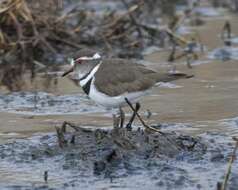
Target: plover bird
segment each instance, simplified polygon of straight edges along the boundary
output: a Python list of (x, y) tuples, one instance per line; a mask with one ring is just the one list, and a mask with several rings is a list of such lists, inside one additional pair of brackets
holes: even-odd
[[(77, 57), (71, 59), (71, 66), (69, 70), (65, 72), (62, 76), (65, 76), (70, 73), (74, 72), (73, 78), (77, 80), (79, 84), (87, 95), (99, 105), (108, 108), (117, 108), (121, 109), (122, 107), (128, 105), (127, 102), (137, 103), (140, 98), (148, 93), (148, 92), (156, 83), (161, 82), (167, 82), (175, 80), (182, 78), (188, 78), (191, 76), (181, 73), (159, 73), (147, 68), (143, 64), (138, 64), (130, 60), (122, 59), (102, 59), (99, 53), (92, 51), (85, 51), (81, 50), (77, 55)], [(130, 128), (136, 114), (135, 112), (127, 125), (128, 128)], [(137, 112), (140, 106), (138, 103), (135, 109)]]

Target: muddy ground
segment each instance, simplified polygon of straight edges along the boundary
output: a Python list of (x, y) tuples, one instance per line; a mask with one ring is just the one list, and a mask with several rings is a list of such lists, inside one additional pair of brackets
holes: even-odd
[[(141, 130), (128, 131), (125, 129), (101, 129), (93, 130), (89, 128), (79, 128), (77, 133), (66, 133), (65, 138), (68, 143), (63, 148), (59, 148), (57, 136), (54, 134), (40, 135), (10, 143), (0, 145), (1, 153), (1, 163), (0, 170), (4, 177), (0, 179), (2, 189), (88, 189), (142, 189), (146, 188), (151, 189), (215, 189), (217, 184), (216, 180), (224, 178), (222, 173), (225, 169), (233, 144), (227, 137), (219, 134), (205, 134), (200, 137), (192, 137), (172, 132), (161, 135), (157, 133), (152, 134)], [(229, 189), (235, 190), (237, 186), (237, 175), (236, 170), (237, 164), (233, 164), (234, 169), (229, 184)], [(74, 141), (72, 144), (72, 135), (75, 135)], [(47, 176), (43, 174), (47, 172)]]
[[(207, 14), (201, 17), (206, 21), (204, 26), (192, 27), (187, 24), (183, 25), (189, 33), (184, 36), (199, 33), (202, 42), (206, 49), (205, 53), (200, 55), (200, 59), (192, 63), (193, 69), (187, 69), (184, 59), (174, 63), (178, 70), (194, 74), (194, 79), (176, 81), (153, 88), (150, 95), (141, 99), (142, 109), (140, 113), (148, 124), (159, 127), (172, 140), (163, 140), (167, 145), (157, 146), (163, 137), (152, 134), (153, 142), (147, 139), (148, 134), (141, 131), (136, 133), (138, 127), (142, 127), (138, 120), (134, 127), (135, 131), (125, 133), (128, 139), (132, 133), (135, 147), (127, 144), (123, 146), (107, 138), (113, 136), (111, 131), (112, 121), (110, 113), (106, 110), (96, 105), (84, 96), (81, 90), (68, 79), (59, 78), (57, 85), (52, 85), (52, 89), (45, 89), (44, 83), (45, 75), (39, 75), (36, 82), (38, 91), (34, 93), (34, 86), (30, 84), (26, 87), (24, 92), (8, 93), (6, 89), (1, 86), (0, 105), (0, 120), (2, 124), (0, 128), (0, 189), (7, 189), (157, 189), (216, 189), (217, 182), (223, 180), (227, 167), (228, 160), (234, 147), (234, 142), (231, 137), (238, 135), (238, 102), (237, 75), (238, 69), (237, 58), (238, 16), (226, 10), (215, 10), (207, 7), (199, 9)], [(61, 126), (64, 120), (72, 122), (79, 126), (98, 130), (91, 132), (79, 132), (75, 139), (75, 144), (68, 144), (64, 149), (59, 148), (57, 137), (55, 131), (55, 126)], [(219, 50), (225, 48), (219, 34), (226, 19), (231, 22), (234, 45), (227, 50), (232, 53), (231, 60), (221, 60)], [(171, 63), (166, 62), (170, 51), (161, 50), (145, 56), (144, 64), (155, 69), (167, 71), (171, 68)], [(238, 186), (238, 164), (236, 159), (233, 165), (228, 188), (232, 190), (236, 190)], [(174, 146), (179, 146), (179, 151), (172, 149), (172, 155), (166, 153)], [(48, 171), (48, 183), (44, 181), (44, 171)], [(69, 142), (73, 135), (67, 132), (66, 138)], [(153, 114), (148, 119), (148, 109)], [(130, 110), (126, 109), (126, 117), (130, 114)], [(136, 149), (139, 144), (142, 149)], [(121, 142), (127, 142), (124, 138)]]

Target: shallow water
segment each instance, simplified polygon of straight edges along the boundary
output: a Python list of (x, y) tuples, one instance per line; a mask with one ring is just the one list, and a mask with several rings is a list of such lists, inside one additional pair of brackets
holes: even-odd
[(4, 110), (6, 112), (12, 113), (16, 113), (30, 115), (43, 115), (72, 114), (76, 114), (92, 112), (99, 112), (103, 110), (91, 102), (86, 95), (82, 94), (58, 95), (56, 95), (44, 92), (18, 92), (0, 96), (0, 110)]
[[(232, 143), (231, 136), (238, 136), (238, 75), (237, 48), (235, 42), (233, 47), (234, 51), (232, 58), (223, 62), (216, 52), (223, 47), (223, 42), (216, 34), (220, 32), (226, 19), (231, 21), (234, 42), (238, 35), (238, 16), (222, 12), (225, 17), (211, 9), (210, 15), (206, 15), (206, 25), (195, 28), (189, 28), (189, 32), (199, 34), (202, 42), (207, 48), (206, 53), (200, 55), (200, 59), (192, 64), (193, 70), (186, 68), (185, 60), (176, 61), (176, 68), (181, 71), (194, 74), (194, 78), (167, 84), (154, 88), (149, 96), (143, 98), (141, 102), (142, 106), (141, 113), (149, 124), (169, 123), (161, 129), (167, 131), (177, 131), (192, 135), (200, 135), (209, 146), (209, 150), (201, 160), (195, 162), (188, 159), (182, 160), (169, 160), (161, 161), (161, 168), (168, 168), (164, 170), (137, 171), (132, 175), (119, 175), (111, 182), (108, 178), (96, 177), (86, 168), (84, 173), (79, 173), (77, 169), (73, 170), (65, 170), (62, 165), (63, 156), (59, 155), (50, 158), (33, 161), (29, 159), (23, 163), (19, 155), (31, 147), (38, 149), (42, 146), (55, 144), (54, 126), (59, 125), (65, 120), (86, 126), (100, 127), (111, 126), (112, 121), (109, 113), (96, 105), (85, 96), (80, 89), (67, 79), (60, 79), (57, 88), (47, 93), (40, 89), (37, 94), (33, 92), (16, 93), (5, 95), (0, 94), (0, 120), (2, 124), (0, 128), (0, 142), (2, 150), (6, 147), (6, 158), (1, 158), (0, 171), (0, 189), (38, 189), (42, 188), (71, 189), (77, 188), (88, 189), (159, 189), (174, 189), (178, 186), (182, 189), (215, 189), (217, 181), (222, 180), (227, 164), (227, 160), (234, 144)], [(171, 69), (171, 64), (169, 65), (166, 60), (170, 51), (159, 51), (146, 56), (146, 65), (155, 69), (167, 71)], [(232, 169), (232, 184), (237, 184), (238, 166), (236, 160)], [(45, 170), (49, 170), (49, 180), (46, 185), (43, 181), (43, 174)], [(152, 114), (151, 119), (146, 118), (148, 108)], [(212, 162), (209, 161), (217, 156), (218, 161)], [(131, 110), (126, 109), (127, 116)], [(197, 10), (204, 13), (205, 9)], [(220, 153), (224, 156), (219, 158)], [(238, 186), (233, 185), (234, 189)]]
[(227, 46), (224, 47), (215, 49), (211, 52), (210, 53), (208, 56), (209, 59), (216, 59), (224, 61), (233, 60), (237, 61), (238, 59), (238, 47), (225, 47)]

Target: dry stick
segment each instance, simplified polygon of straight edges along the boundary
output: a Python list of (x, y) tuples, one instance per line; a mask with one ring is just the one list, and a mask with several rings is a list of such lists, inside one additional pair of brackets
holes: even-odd
[(221, 190), (225, 190), (227, 189), (227, 185), (231, 171), (231, 168), (234, 161), (236, 157), (236, 152), (238, 148), (238, 138), (235, 137), (232, 139), (236, 141), (236, 143), (232, 153), (231, 157), (229, 161), (227, 170), (224, 180), (224, 182), (223, 182)]
[(79, 48), (80, 49), (83, 47), (80, 45), (75, 43), (61, 38), (57, 36), (50, 36), (52, 37), (47, 37), (47, 39), (58, 41), (72, 47), (78, 49)]
[(16, 28), (17, 34), (17, 36), (18, 38), (16, 43), (19, 44), (22, 51), (23, 64), (21, 64), (21, 68), (22, 70), (24, 66), (25, 66), (27, 54), (26, 53), (25, 45), (26, 44), (22, 43), (23, 38), (24, 38), (22, 26), (18, 20), (17, 18), (12, 11), (8, 11), (10, 12), (8, 13), (14, 24)]
[(114, 28), (118, 23), (119, 22), (124, 18), (130, 14), (135, 11), (139, 8), (140, 4), (132, 6), (131, 6), (127, 12), (121, 15), (116, 18), (110, 23), (105, 26), (105, 28)]
[(186, 45), (190, 42), (181, 36), (177, 35), (172, 31), (169, 29), (165, 29), (165, 30), (169, 36), (173, 37), (174, 39), (175, 41), (176, 39), (176, 42), (180, 43), (181, 46), (188, 46)]
[(159, 130), (156, 129), (152, 127), (147, 125), (138, 113), (137, 111), (133, 106), (130, 101), (126, 98), (125, 99), (125, 100), (130, 107), (136, 115), (144, 127), (146, 127), (146, 128), (159, 133), (161, 134), (165, 134)]
[(119, 25), (111, 27), (108, 29), (109, 28), (105, 28), (110, 31), (106, 31), (104, 35), (105, 37), (106, 38), (111, 39), (112, 37), (113, 35), (114, 37), (114, 33), (115, 34), (117, 30), (121, 28), (121, 24), (117, 24)]
[[(55, 22), (58, 23), (62, 22), (68, 19), (69, 18), (73, 17), (74, 15), (75, 17), (75, 13), (69, 13), (65, 14), (61, 16), (58, 18), (57, 19)], [(76, 14), (78, 14), (77, 12)]]
[(169, 28), (165, 29), (156, 28), (154, 27), (150, 27), (149, 25), (141, 24), (139, 25), (148, 32), (151, 33), (158, 33), (158, 34), (162, 31), (164, 31), (172, 38), (181, 46), (184, 47), (184, 46), (186, 47), (189, 42), (188, 40), (181, 36), (177, 35), (171, 30)]
[(186, 15), (185, 14), (180, 18), (179, 19), (176, 23), (172, 30), (173, 32), (177, 30), (184, 22), (186, 18)]
[(77, 126), (69, 122), (65, 121), (64, 122), (62, 125), (62, 128), (61, 129), (64, 134), (66, 131), (66, 127), (68, 126), (75, 130), (77, 132), (81, 130), (84, 132), (93, 132), (91, 131), (93, 130), (89, 129), (83, 127)]
[(17, 35), (18, 39), (17, 44), (18, 42), (21, 47), (23, 52), (24, 60), (26, 56), (26, 54), (24, 44), (20, 41), (22, 40), (24, 36), (23, 37), (23, 32), (22, 27), (16, 16), (13, 14), (14, 13), (10, 11), (8, 14), (9, 14), (15, 25), (17, 33)]
[(111, 51), (112, 49), (112, 47), (106, 37), (102, 34), (101, 36), (107, 48), (107, 49)]
[(112, 32), (110, 36), (109, 35), (110, 40), (118, 40), (122, 38), (126, 38), (129, 34), (133, 32), (134, 28), (127, 28), (125, 31), (118, 35), (115, 35), (113, 34), (115, 31)]
[(130, 43), (125, 45), (125, 47), (130, 47), (128, 48), (133, 47), (137, 47), (135, 46), (139, 45), (140, 42), (138, 41), (134, 41)]
[(144, 127), (146, 127), (146, 128), (155, 132), (157, 132), (166, 138), (168, 142), (172, 145), (173, 145), (180, 150), (180, 147), (176, 146), (176, 144), (171, 141), (168, 137), (166, 137), (165, 133), (161, 132), (161, 131), (156, 129), (152, 127), (147, 125), (138, 113), (131, 103), (126, 97), (125, 100), (130, 107), (134, 112)]
[(22, 1), (21, 4), (24, 10), (27, 15), (25, 19), (27, 20), (27, 18), (30, 22), (33, 29), (34, 34), (37, 39), (36, 40), (37, 42), (40, 41), (53, 53), (56, 54), (57, 52), (46, 40), (43, 36), (42, 37), (38, 31), (33, 18), (31, 12), (29, 8), (25, 2), (26, 1)]
[(57, 127), (55, 127), (57, 134), (59, 147), (62, 148), (66, 145), (67, 142), (66, 141), (64, 137), (64, 135), (61, 128)]
[[(130, 12), (128, 11), (130, 19), (131, 19), (132, 23), (136, 26), (138, 34), (139, 34), (139, 37), (142, 37), (142, 32), (140, 27), (138, 23), (136, 18), (134, 17), (133, 12)], [(130, 8), (126, 1), (125, 0), (121, 0), (121, 1), (128, 10), (130, 9)]]
[[(79, 131), (79, 129), (81, 129), (87, 132), (87, 130), (76, 126), (68, 122), (64, 121), (64, 122), (61, 127), (61, 128), (55, 126), (56, 132), (57, 132), (58, 142), (60, 148), (64, 148), (67, 144), (67, 140), (65, 138), (64, 133), (66, 133), (66, 127), (69, 126), (75, 130), (75, 131)], [(75, 136), (74, 134), (71, 138), (70, 142), (71, 144), (75, 144)]]
[(31, 24), (33, 29), (34, 34), (37, 39), (37, 41), (41, 41), (52, 53), (57, 54), (57, 50), (50, 45), (46, 40), (45, 37), (44, 37), (41, 35), (40, 34), (38, 31), (36, 26), (33, 20), (31, 20)]
[(0, 27), (0, 44), (5, 44), (6, 42), (5, 43), (5, 38), (1, 29)]
[(0, 14), (7, 12), (9, 10), (14, 7), (19, 3), (22, 3), (20, 1), (22, 0), (17, 0), (19, 1), (16, 0), (14, 1), (12, 1), (10, 5), (10, 2), (9, 5), (6, 5), (8, 6), (1, 9), (0, 10)]
[(76, 126), (68, 122), (64, 121), (62, 125), (61, 129), (63, 133), (66, 133), (66, 127), (68, 126), (72, 128), (76, 131), (79, 131), (79, 127)]

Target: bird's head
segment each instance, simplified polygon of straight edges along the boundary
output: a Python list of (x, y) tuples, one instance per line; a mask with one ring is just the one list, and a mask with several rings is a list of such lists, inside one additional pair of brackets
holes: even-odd
[(95, 67), (96, 65), (100, 63), (102, 58), (101, 57), (99, 53), (92, 51), (88, 52), (82, 51), (80, 51), (75, 58), (70, 58), (69, 60), (70, 64), (70, 68), (66, 71), (63, 73), (62, 77), (66, 76), (67, 75), (70, 73), (74, 72), (74, 77), (75, 79), (79, 79), (83, 77), (86, 74), (91, 71), (91, 69)]

